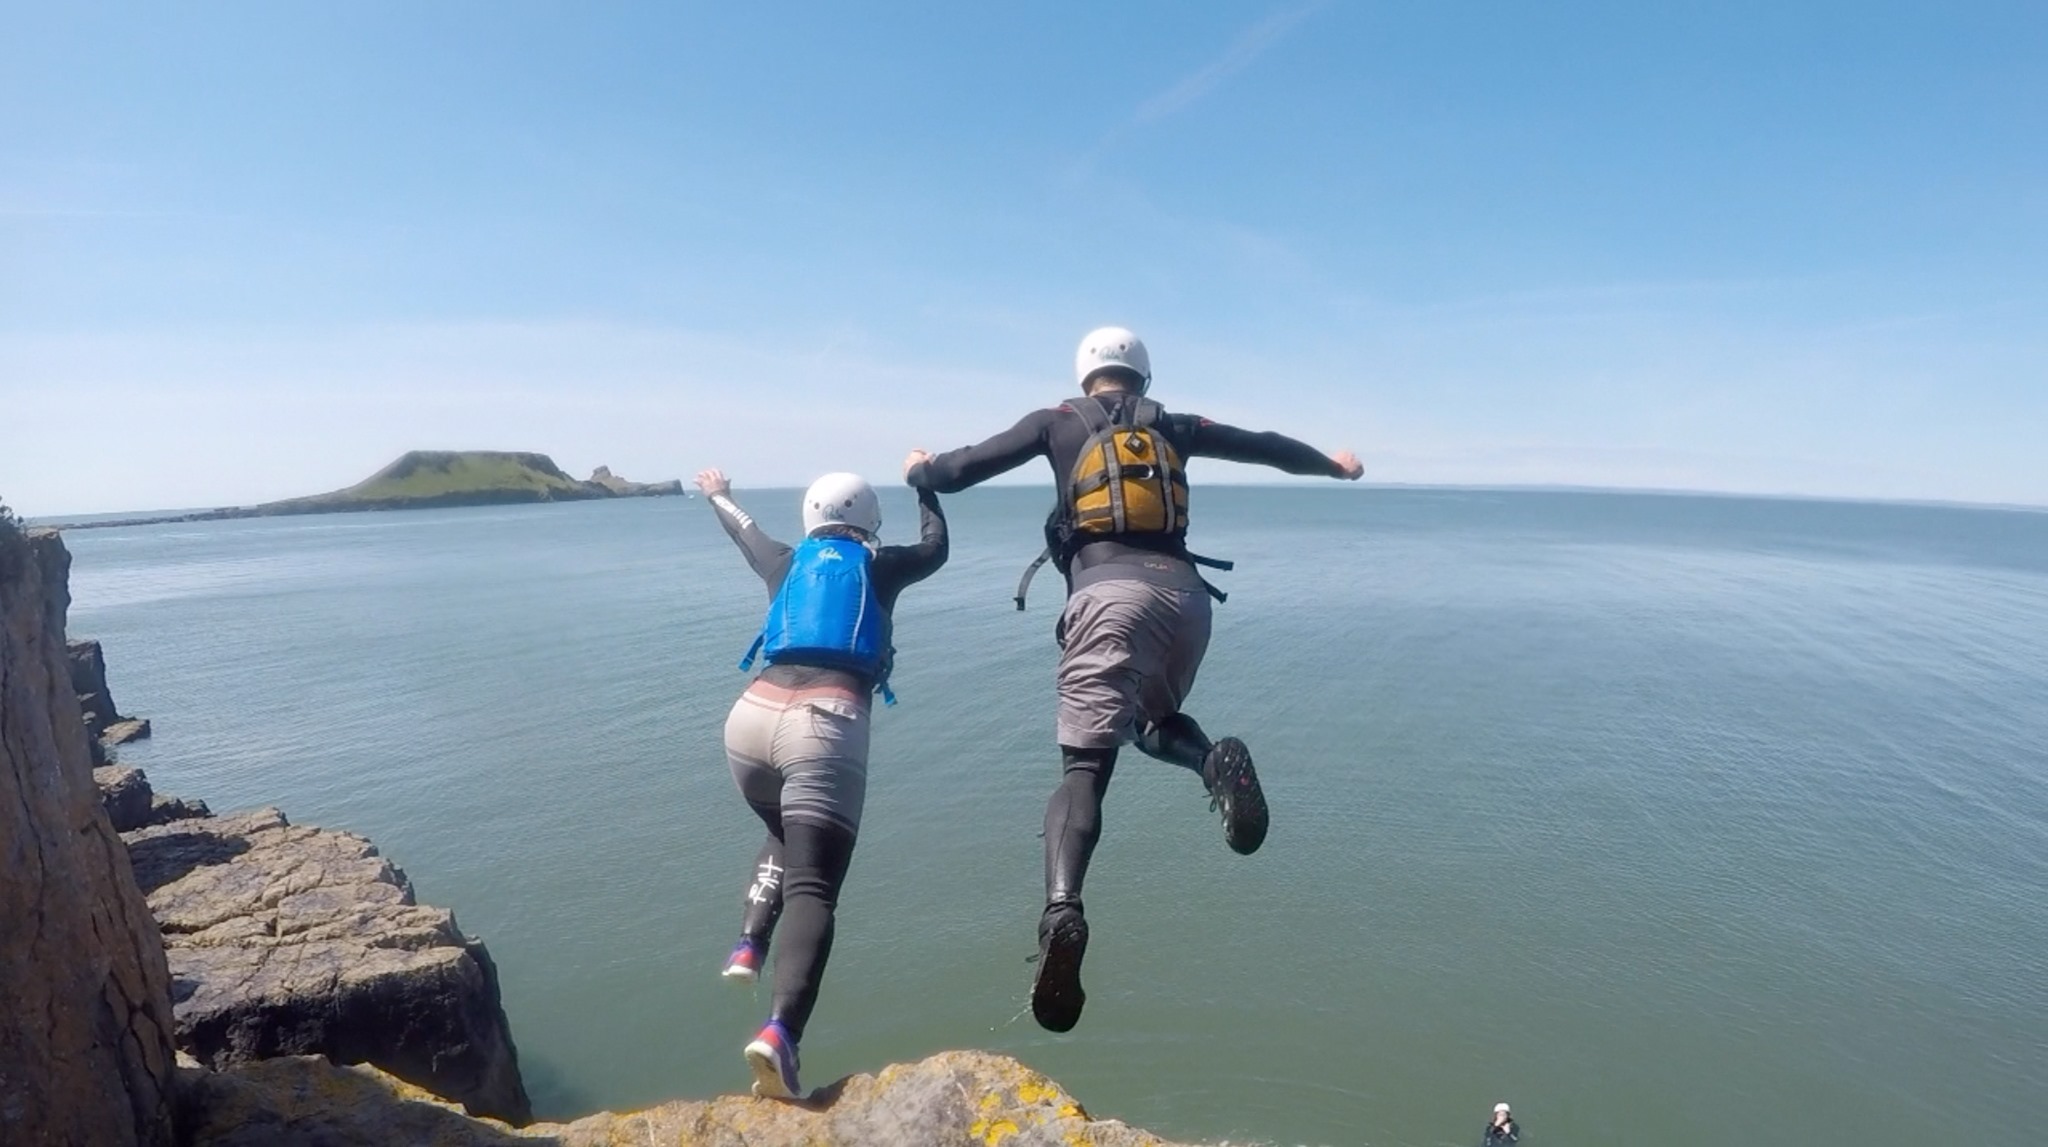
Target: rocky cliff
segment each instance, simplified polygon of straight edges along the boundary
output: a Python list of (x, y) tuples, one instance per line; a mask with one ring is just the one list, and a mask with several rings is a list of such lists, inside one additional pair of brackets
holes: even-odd
[(13, 1146), (172, 1144), (172, 1026), (167, 965), (160, 939), (93, 782), (90, 742), (66, 658), (64, 627), (69, 555), (53, 533), (29, 537), (0, 516), (0, 922), (0, 1142)]
[[(106, 665), (103, 649), (97, 640), (73, 640), (68, 643), (67, 649), (72, 685), (84, 714), (89, 736), (97, 743), (108, 747), (151, 736), (149, 720), (125, 717), (118, 713), (107, 682)], [(96, 761), (104, 761), (104, 754), (96, 754)]]
[(948, 1052), (917, 1062), (841, 1079), (799, 1103), (728, 1096), (704, 1102), (672, 1102), (633, 1113), (600, 1113), (566, 1124), (537, 1124), (516, 1130), (499, 1123), (467, 1118), (453, 1107), (372, 1068), (341, 1068), (313, 1058), (270, 1060), (226, 1073), (188, 1073), (181, 1101), (181, 1120), (190, 1130), (192, 1147), (379, 1147), (391, 1143), (423, 1147), (530, 1147), (537, 1142), (567, 1147), (615, 1147), (642, 1144), (687, 1147), (1176, 1147), (1159, 1137), (1116, 1121), (1095, 1119), (1061, 1086), (1009, 1057), (977, 1052)]
[(471, 1113), (524, 1124), (531, 1116), (492, 961), (485, 945), (461, 932), (451, 911), (417, 904), (410, 881), (367, 840), (353, 833), (292, 825), (274, 808), (228, 816), (182, 818), (124, 833), (137, 877), (163, 933), (171, 973), (178, 1048), (210, 1067), (221, 1068), (278, 1056), (318, 1054), (340, 1063), (369, 1063), (463, 1105)]
[(677, 479), (651, 483), (633, 482), (615, 475), (607, 466), (599, 465), (586, 482), (606, 489), (616, 496), (672, 496), (684, 493), (681, 481)]

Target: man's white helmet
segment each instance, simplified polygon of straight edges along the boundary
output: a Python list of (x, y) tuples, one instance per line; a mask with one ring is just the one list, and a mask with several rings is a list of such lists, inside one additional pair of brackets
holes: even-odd
[(803, 523), (807, 537), (826, 525), (841, 524), (858, 529), (871, 536), (878, 534), (881, 524), (881, 514), (878, 497), (870, 484), (857, 474), (836, 472), (819, 477), (808, 489), (803, 497)]
[(1088, 379), (1093, 373), (1108, 367), (1122, 367), (1133, 371), (1140, 377), (1139, 394), (1149, 389), (1151, 370), (1147, 348), (1131, 330), (1119, 327), (1102, 327), (1087, 333), (1076, 351), (1075, 367), (1077, 382), (1085, 388)]

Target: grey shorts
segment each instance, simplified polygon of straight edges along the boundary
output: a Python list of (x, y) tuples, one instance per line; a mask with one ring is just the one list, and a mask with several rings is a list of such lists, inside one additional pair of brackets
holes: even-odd
[(1057, 732), (1059, 745), (1078, 748), (1110, 748), (1136, 738), (1141, 722), (1156, 721), (1179, 711), (1195, 679), (1211, 633), (1211, 600), (1205, 591), (1165, 587), (1137, 579), (1112, 579), (1081, 586), (1069, 597), (1061, 621), (1062, 652), (1057, 669)]
[(836, 825), (857, 833), (863, 807), (870, 734), (868, 702), (849, 691), (831, 686), (791, 689), (757, 679), (732, 707), (725, 728), (725, 746), (732, 775), (743, 797), (758, 810), (778, 810), (782, 820)]

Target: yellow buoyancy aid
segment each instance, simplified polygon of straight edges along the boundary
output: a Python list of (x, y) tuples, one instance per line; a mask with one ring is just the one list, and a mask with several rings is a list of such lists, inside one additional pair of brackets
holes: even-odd
[(1188, 525), (1188, 482), (1180, 454), (1155, 424), (1160, 407), (1142, 398), (1125, 406), (1123, 420), (1112, 419), (1101, 403), (1090, 396), (1072, 405), (1093, 431), (1077, 457), (1068, 484), (1066, 499), (1071, 527), (1077, 535), (1096, 538), (1138, 534), (1183, 537)]

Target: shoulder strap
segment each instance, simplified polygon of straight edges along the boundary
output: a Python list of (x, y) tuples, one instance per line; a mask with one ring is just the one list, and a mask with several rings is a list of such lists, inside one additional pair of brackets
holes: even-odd
[[(1068, 403), (1068, 407), (1081, 419), (1088, 438), (1092, 438), (1097, 434), (1113, 426), (1109, 413), (1100, 401), (1091, 396), (1085, 395)], [(1071, 478), (1073, 468), (1070, 464), (1067, 472), (1058, 474), (1056, 484), (1059, 505), (1063, 514), (1071, 516), (1074, 511), (1074, 497)]]
[(1111, 426), (1114, 422), (1105, 406), (1093, 396), (1085, 395), (1078, 400), (1069, 404), (1071, 409), (1081, 418), (1091, 435)]

